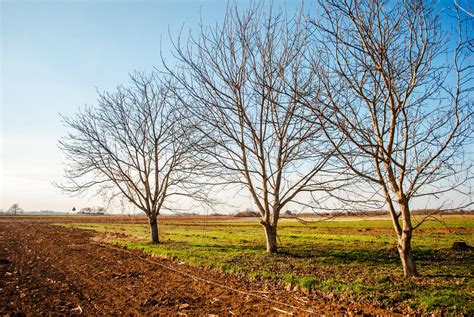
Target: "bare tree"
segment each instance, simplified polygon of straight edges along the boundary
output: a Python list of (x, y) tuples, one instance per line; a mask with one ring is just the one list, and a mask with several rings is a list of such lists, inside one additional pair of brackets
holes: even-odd
[(289, 203), (304, 203), (304, 199), (310, 200), (313, 193), (329, 190), (331, 182), (341, 180), (330, 176), (331, 154), (328, 149), (325, 137), (316, 120), (311, 120), (311, 111), (301, 105), (300, 98), (315, 100), (318, 93), (318, 82), (308, 64), (309, 43), (308, 24), (301, 13), (288, 17), (281, 12), (274, 12), (272, 7), (265, 8), (261, 5), (254, 5), (243, 13), (235, 6), (230, 6), (222, 24), (211, 27), (201, 27), (198, 37), (188, 36), (183, 43), (180, 36), (176, 42), (174, 52), (179, 66), (167, 69), (179, 84), (176, 94), (198, 122), (200, 135), (209, 144), (199, 152), (208, 158), (208, 164), (213, 172), (207, 175), (222, 185), (235, 185), (248, 190), (258, 210), (265, 233), (267, 253), (277, 252), (277, 227), (280, 214)]
[(137, 73), (131, 78), (132, 84), (128, 87), (120, 87), (113, 93), (100, 93), (97, 107), (87, 107), (75, 116), (64, 118), (65, 125), (73, 131), (63, 138), (59, 143), (67, 158), (68, 163), (65, 169), (66, 184), (59, 185), (63, 190), (70, 193), (83, 193), (91, 188), (96, 188), (98, 192), (111, 199), (118, 198), (125, 199), (148, 215), (151, 233), (151, 242), (159, 243), (157, 217), (162, 209), (168, 208), (174, 197), (199, 195), (189, 182), (195, 164), (193, 157), (192, 144), (195, 139), (192, 132), (192, 127), (184, 126), (182, 116), (177, 110), (177, 105), (171, 97), (170, 83), (162, 84), (156, 75), (146, 76)]
[[(442, 198), (446, 193), (461, 192), (465, 183), (471, 180), (472, 162), (464, 161), (465, 145), (472, 140), (472, 66), (472, 44), (465, 40), (470, 30), (459, 23), (457, 43), (450, 43), (433, 9), (422, 1), (367, 1), (331, 0), (319, 2), (324, 14), (320, 20), (313, 21), (316, 28), (315, 34), (320, 44), (318, 54), (324, 56), (325, 67), (316, 70), (324, 80), (324, 92), (320, 101), (328, 106), (322, 113), (318, 104), (317, 112), (324, 118), (324, 129), (334, 144), (339, 157), (356, 177), (367, 182), (369, 188), (376, 186), (390, 214), (398, 241), (397, 245), (405, 276), (418, 275), (411, 245), (413, 231), (416, 227), (411, 212), (412, 202), (418, 197)], [(449, 63), (445, 57), (450, 44), (453, 48), (454, 60)], [(337, 140), (346, 140), (342, 147)]]
[(18, 212), (22, 212), (23, 210), (18, 203), (14, 203), (8, 210), (8, 212), (14, 214), (12, 215), (17, 215)]

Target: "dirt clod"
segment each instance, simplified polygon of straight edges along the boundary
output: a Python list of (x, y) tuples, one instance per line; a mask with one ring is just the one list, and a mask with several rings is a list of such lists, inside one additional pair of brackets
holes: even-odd
[(459, 251), (463, 251), (470, 250), (472, 247), (468, 245), (465, 241), (457, 241), (453, 243), (452, 248), (454, 250)]

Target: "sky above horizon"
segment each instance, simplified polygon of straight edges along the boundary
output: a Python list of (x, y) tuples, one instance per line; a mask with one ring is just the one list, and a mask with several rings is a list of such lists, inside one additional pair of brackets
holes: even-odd
[[(227, 4), (225, 0), (194, 1), (188, 0), (134, 1), (84, 1), (1, 1), (1, 76), (0, 149), (1, 153), (0, 208), (6, 210), (15, 202), (27, 210), (51, 210), (64, 211), (94, 205), (104, 205), (101, 199), (93, 197), (72, 198), (62, 194), (51, 182), (62, 180), (64, 157), (57, 145), (58, 140), (67, 133), (59, 115), (73, 115), (81, 106), (95, 104), (98, 91), (112, 90), (117, 86), (128, 82), (130, 73), (136, 70), (149, 72), (161, 64), (160, 49), (166, 59), (172, 59), (170, 36), (175, 38), (181, 28), (185, 32), (198, 28), (201, 18), (209, 26), (223, 19)], [(274, 1), (289, 7), (298, 7), (302, 1)], [(250, 1), (238, 1), (239, 9), (249, 5)]]
[(15, 202), (27, 210), (70, 210), (74, 205), (77, 209), (91, 205), (104, 205), (99, 198), (72, 198), (62, 194), (52, 183), (62, 179), (63, 155), (57, 146), (58, 139), (66, 134), (59, 115), (72, 115), (84, 104), (94, 105), (97, 95), (96, 91), (110, 90), (128, 81), (129, 73), (135, 70), (149, 71), (160, 63), (160, 43), (166, 52), (169, 48), (168, 29), (174, 33), (183, 25), (190, 27), (197, 25), (200, 11), (210, 20), (217, 19), (225, 7), (225, 2), (219, 1), (169, 1), (152, 2), (106, 1), (43, 2), (7, 1), (1, 4), (2, 63), (1, 80), (2, 91), (1, 124), (1, 199), (0, 208), (7, 209)]
[[(0, 209), (6, 210), (15, 202), (28, 211), (41, 210), (70, 211), (74, 206), (78, 209), (88, 206), (103, 205), (102, 199), (92, 196), (79, 198), (64, 195), (52, 183), (62, 181), (64, 157), (57, 145), (59, 139), (67, 133), (59, 115), (73, 115), (82, 106), (96, 104), (97, 91), (112, 90), (118, 85), (128, 82), (129, 74), (135, 70), (148, 72), (161, 63), (160, 50), (167, 59), (171, 59), (170, 35), (175, 38), (180, 29), (188, 30), (197, 28), (201, 18), (209, 26), (223, 19), (227, 4), (225, 0), (100, 1), (0, 1), (1, 16), (0, 115)], [(234, 207), (229, 207), (230, 211), (252, 206), (251, 199), (244, 195)], [(301, 5), (301, 1), (283, 1), (274, 1), (274, 5), (281, 5), (292, 11)], [(237, 1), (239, 8), (247, 7), (251, 1)]]

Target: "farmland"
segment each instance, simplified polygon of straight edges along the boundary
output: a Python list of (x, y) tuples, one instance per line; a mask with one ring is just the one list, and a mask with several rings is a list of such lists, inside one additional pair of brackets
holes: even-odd
[(107, 238), (108, 242), (161, 255), (200, 266), (216, 268), (229, 273), (242, 273), (250, 277), (281, 280), (302, 288), (319, 291), (325, 296), (347, 298), (351, 300), (373, 302), (388, 306), (396, 305), (412, 307), (423, 310), (472, 310), (473, 273), (474, 259), (472, 252), (458, 252), (450, 250), (454, 241), (465, 241), (470, 245), (474, 245), (474, 218), (447, 218), (442, 221), (429, 221), (419, 229), (414, 245), (422, 277), (408, 282), (403, 279), (391, 222), (387, 220), (364, 220), (356, 219), (302, 224), (291, 220), (281, 221), (280, 232), (281, 252), (276, 255), (265, 254), (263, 233), (258, 222), (180, 221), (166, 221), (162, 226), (162, 239), (167, 242), (158, 246), (148, 244), (148, 226), (139, 224), (106, 224), (102, 223), (74, 224), (68, 226), (110, 233), (124, 234), (123, 238)]
[(87, 315), (243, 316), (308, 315), (381, 316), (385, 315), (474, 316), (474, 128), (473, 6), (466, 1), (271, 1), (200, 1), (149, 1), (137, 5), (132, 1), (79, 1), (71, 5), (30, 1), (3, 1), (1, 7), (7, 22), (0, 32), (5, 41), (6, 98), (2, 98), (2, 146), (0, 220), (0, 316)]
[[(291, 219), (283, 219), (280, 224), (279, 238), (280, 248), (278, 254), (266, 254), (263, 232), (257, 221), (251, 218), (240, 219), (229, 217), (163, 217), (159, 218), (161, 244), (152, 246), (149, 242), (149, 229), (145, 218), (137, 217), (19, 217), (1, 219), (2, 233), (8, 237), (10, 230), (22, 232), (21, 225), (29, 228), (30, 233), (39, 230), (38, 238), (32, 237), (24, 242), (25, 248), (39, 238), (50, 243), (53, 250), (55, 242), (66, 238), (61, 252), (67, 252), (71, 245), (88, 246), (73, 253), (83, 261), (95, 253), (102, 254), (105, 250), (91, 250), (98, 245), (118, 246), (113, 252), (133, 252), (133, 256), (158, 261), (166, 261), (170, 266), (192, 271), (195, 276), (200, 276), (207, 280), (224, 280), (225, 285), (234, 285), (236, 289), (255, 287), (273, 299), (291, 295), (304, 300), (297, 302), (308, 310), (316, 312), (322, 307), (334, 312), (342, 307), (374, 314), (378, 311), (468, 314), (474, 312), (472, 293), (474, 288), (473, 278), (474, 256), (472, 249), (459, 251), (451, 248), (454, 241), (465, 241), (469, 245), (474, 245), (474, 216), (447, 216), (424, 222), (416, 232), (414, 243), (415, 256), (419, 267), (420, 277), (404, 279), (395, 247), (396, 243), (390, 221), (382, 219), (338, 218), (334, 221), (316, 221), (304, 224)], [(134, 274), (146, 274), (153, 269), (148, 267), (141, 272), (140, 266), (126, 266), (126, 271), (136, 268)], [(102, 261), (100, 257), (95, 261), (95, 267), (105, 269), (108, 264), (106, 256)], [(259, 310), (240, 310), (240, 312), (265, 312), (265, 304), (260, 301), (256, 301)], [(67, 241), (69, 235), (76, 237), (76, 241)], [(109, 274), (125, 274), (118, 270)], [(210, 313), (201, 306), (202, 310), (191, 310)], [(4, 284), (9, 285), (6, 277)]]

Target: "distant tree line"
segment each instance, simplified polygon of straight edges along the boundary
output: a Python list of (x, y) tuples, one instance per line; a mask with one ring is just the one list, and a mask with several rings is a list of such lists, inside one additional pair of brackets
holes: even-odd
[[(86, 207), (82, 208), (77, 212), (78, 214), (91, 215), (104, 215), (106, 211), (106, 208), (96, 206), (98, 207)], [(72, 209), (75, 211), (75, 208)]]

